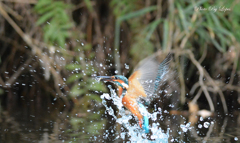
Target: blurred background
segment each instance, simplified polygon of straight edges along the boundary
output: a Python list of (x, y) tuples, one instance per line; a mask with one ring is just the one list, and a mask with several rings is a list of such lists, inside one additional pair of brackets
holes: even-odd
[[(164, 117), (159, 121), (165, 131), (170, 127), (170, 134), (169, 141), (173, 142), (186, 141), (197, 141), (201, 140), (221, 142), (237, 141), (240, 136), (238, 127), (240, 126), (239, 110), (240, 96), (240, 42), (240, 5), (239, 0), (222, 1), (188, 0), (177, 1), (149, 0), (100, 0), (0, 0), (0, 126), (0, 140), (4, 142), (47, 142), (78, 141), (100, 142), (113, 141), (120, 142), (124, 140), (117, 138), (119, 131), (115, 121), (105, 112), (100, 95), (109, 92), (108, 88), (102, 83), (96, 82), (92, 76), (101, 75), (112, 75), (119, 74), (129, 77), (137, 63), (159, 50), (163, 59), (170, 51), (174, 56), (172, 70), (174, 74), (164, 86), (159, 96), (149, 108), (156, 106), (161, 107)], [(187, 132), (179, 135), (179, 125), (190, 121), (197, 132)], [(215, 123), (211, 130), (200, 126), (204, 120)], [(117, 115), (117, 108), (109, 100), (107, 104), (115, 109)], [(194, 115), (194, 119), (192, 122), (190, 115)]]

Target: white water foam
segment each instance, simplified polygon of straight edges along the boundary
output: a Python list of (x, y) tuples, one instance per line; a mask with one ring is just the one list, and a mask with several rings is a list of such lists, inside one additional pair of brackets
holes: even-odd
[[(130, 114), (126, 114), (124, 107), (123, 109), (122, 98), (118, 97), (115, 91), (116, 90), (113, 90), (111, 86), (108, 86), (109, 90), (110, 88), (111, 96), (109, 94), (105, 93), (102, 95), (101, 94), (102, 103), (105, 107), (106, 108), (106, 112), (110, 115), (115, 119), (116, 119), (117, 123), (121, 124), (127, 131), (121, 131), (120, 135), (116, 137), (118, 138), (115, 139), (122, 138), (124, 141), (127, 136), (131, 143), (132, 142), (139, 142), (148, 143), (152, 142), (163, 143), (168, 143), (168, 139), (169, 135), (168, 133), (164, 133), (162, 129), (160, 128), (158, 123), (154, 123), (151, 125), (149, 125), (150, 134), (146, 134), (144, 130), (140, 128), (138, 124), (132, 125), (130, 124), (130, 120), (131, 120), (133, 116)], [(114, 110), (110, 107), (108, 107), (106, 103), (106, 99), (109, 100), (113, 100), (113, 102), (117, 107), (121, 116), (120, 118), (117, 118), (114, 113)], [(143, 113), (146, 115), (147, 114), (148, 118), (154, 120), (155, 122), (158, 113), (156, 112), (152, 113), (145, 113), (147, 112)]]

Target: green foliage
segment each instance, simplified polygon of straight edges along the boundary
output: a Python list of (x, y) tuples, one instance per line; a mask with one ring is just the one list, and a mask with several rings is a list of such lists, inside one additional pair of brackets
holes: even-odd
[(48, 43), (53, 44), (57, 44), (63, 48), (66, 41), (66, 39), (70, 37), (70, 35), (69, 28), (70, 30), (73, 26), (73, 24), (70, 19), (69, 16), (66, 11), (72, 7), (62, 1), (50, 0), (39, 0), (35, 7), (35, 11), (39, 14), (41, 15), (37, 21), (36, 25), (44, 25), (43, 27), (44, 35), (43, 37), (45, 42)]
[[(150, 54), (153, 53), (153, 47), (150, 42), (149, 39), (149, 38), (156, 27), (156, 23), (158, 23), (158, 21), (153, 23), (153, 26), (151, 25), (148, 31), (150, 32), (146, 32), (140, 33), (140, 32), (142, 29), (141, 20), (141, 16), (149, 12), (156, 10), (158, 8), (155, 6), (150, 6), (137, 11), (132, 12), (121, 16), (117, 18), (117, 21), (115, 27), (115, 38), (114, 45), (115, 49), (119, 50), (119, 40), (120, 32), (119, 34), (120, 28), (120, 24), (124, 21), (126, 20), (130, 22), (134, 30), (133, 34), (140, 35), (135, 37), (134, 36), (133, 47), (130, 53), (137, 57), (134, 58), (136, 59), (146, 57), (146, 54)], [(133, 54), (135, 53), (139, 53), (139, 48), (147, 50), (147, 52), (142, 52), (139, 54)], [(142, 47), (143, 45), (147, 45), (145, 46), (146, 47)], [(116, 53), (115, 52), (115, 57), (117, 57)], [(118, 61), (119, 62), (121, 60), (116, 60), (116, 62)], [(147, 37), (143, 39), (142, 38), (142, 37)], [(147, 47), (146, 46), (149, 46), (150, 47)], [(116, 63), (118, 64), (120, 64), (120, 63)], [(136, 31), (138, 32), (135, 32)], [(142, 36), (143, 35), (145, 36)]]
[(93, 10), (93, 6), (92, 8), (91, 1), (89, 0), (84, 0), (85, 3), (89, 11), (92, 12)]
[(148, 35), (144, 34), (139, 34), (139, 35), (134, 37), (134, 39), (131, 50), (130, 51), (131, 54), (134, 55), (135, 61), (139, 61), (150, 55), (154, 52), (154, 47), (152, 43), (150, 42), (152, 41), (147, 40), (146, 37)]
[(126, 14), (135, 10), (136, 10), (136, 2), (138, 1), (134, 0), (120, 0), (122, 1), (116, 0), (112, 0), (110, 4), (111, 7), (114, 7), (113, 11), (114, 15), (116, 15), (118, 17)]
[[(96, 70), (90, 62), (83, 60), (85, 59), (85, 55), (79, 53), (75, 55), (80, 55), (73, 58), (76, 60), (75, 63), (67, 64), (65, 68), (73, 73), (68, 77), (66, 82), (69, 84), (72, 84), (70, 95), (71, 97), (76, 98), (81, 97), (83, 98), (78, 101), (85, 104), (83, 105), (87, 107), (92, 103), (86, 101), (93, 101), (99, 103), (101, 102), (100, 96), (96, 94), (95, 90), (96, 91), (105, 92), (107, 91), (106, 86), (101, 83), (96, 81), (93, 77), (91, 77), (94, 71), (96, 71)], [(79, 47), (76, 48), (76, 51), (80, 51), (82, 52), (91, 50), (92, 47), (91, 44), (86, 44), (86, 45)], [(90, 57), (95, 57), (95, 53), (94, 55), (90, 55), (89, 59), (93, 59)]]
[[(180, 21), (180, 23), (176, 23), (176, 27), (180, 27), (182, 31), (183, 30), (184, 30), (186, 35), (190, 32), (191, 32), (198, 37), (197, 39), (198, 41), (202, 41), (204, 43), (211, 43), (221, 52), (226, 52), (227, 45), (230, 45), (234, 40), (234, 35), (230, 28), (231, 27), (228, 18), (226, 17), (224, 12), (219, 11), (219, 7), (229, 5), (225, 3), (222, 3), (222, 1), (218, 1), (213, 5), (208, 2), (204, 0), (203, 0), (196, 3), (192, 2), (189, 6), (184, 3), (182, 3), (179, 1), (175, 1), (175, 5), (176, 5), (178, 11), (178, 15), (176, 15), (176, 21)], [(193, 46), (192, 43), (194, 39), (195, 41), (194, 37), (190, 37), (186, 45), (191, 46)], [(193, 7), (198, 7), (207, 8), (207, 10), (203, 11), (197, 10)], [(209, 10), (209, 7), (213, 7), (218, 8), (218, 11), (216, 12)], [(197, 17), (194, 22), (192, 18), (193, 14), (194, 15), (198, 16)]]

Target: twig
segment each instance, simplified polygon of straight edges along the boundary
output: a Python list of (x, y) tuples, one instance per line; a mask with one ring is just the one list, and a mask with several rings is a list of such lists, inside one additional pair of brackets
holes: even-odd
[[(55, 85), (61, 84), (59, 85), (64, 85), (64, 83), (62, 79), (59, 75), (59, 73), (55, 70), (54, 66), (52, 66), (54, 62), (48, 57), (44, 54), (42, 54), (41, 50), (33, 43), (31, 37), (30, 37), (22, 31), (18, 25), (12, 20), (3, 8), (2, 5), (1, 1), (0, 4), (0, 13), (9, 23), (22, 38), (32, 49), (33, 53), (40, 57), (39, 59), (46, 59), (44, 60), (50, 62), (50, 64), (44, 63), (48, 66), (49, 66), (51, 72), (54, 77), (55, 81), (54, 79)], [(60, 94), (59, 92), (60, 97), (62, 94), (62, 98), (67, 105), (68, 103), (66, 97), (65, 97), (61, 91), (56, 89), (56, 90), (61, 92)], [(69, 88), (66, 86), (64, 86), (64, 89), (67, 91), (69, 91)], [(54, 87), (58, 88), (60, 87), (56, 86)]]
[(225, 134), (225, 130), (228, 122), (226, 121), (228, 121), (228, 117), (225, 117), (223, 123), (223, 124), (221, 128), (221, 130), (219, 134), (219, 137), (223, 138), (224, 134)]
[(188, 53), (189, 57), (194, 65), (197, 67), (200, 73), (199, 80), (199, 84), (200, 84), (203, 91), (208, 101), (210, 108), (211, 112), (214, 112), (215, 111), (212, 100), (206, 87), (206, 86), (203, 81), (204, 73), (203, 67), (200, 65), (198, 61), (196, 61), (196, 59), (194, 57), (193, 53), (189, 50), (185, 51)]
[[(228, 90), (234, 90), (240, 93), (240, 90), (239, 86), (236, 86), (228, 84), (229, 85), (226, 85), (221, 88), (223, 91)], [(224, 83), (221, 84), (224, 85)]]
[(24, 18), (16, 12), (6, 5), (2, 4), (2, 5), (6, 10), (8, 12), (18, 20), (22, 20)]
[[(183, 75), (184, 77), (183, 73), (182, 68), (180, 65), (179, 63), (178, 70), (179, 72), (179, 77), (181, 88), (181, 90), (180, 101), (182, 105), (185, 103), (185, 86), (184, 79)], [(177, 56), (176, 61), (178, 64), (179, 62), (180, 64), (179, 59), (178, 57), (180, 56), (176, 55)]]
[(202, 63), (205, 58), (207, 54), (207, 45), (205, 43), (204, 48), (204, 50), (202, 55), (200, 59), (197, 61), (200, 63)]
[(192, 103), (196, 103), (200, 96), (202, 92), (202, 88), (200, 88), (198, 92), (192, 101)]
[(162, 0), (157, 0), (157, 10), (156, 19), (160, 19), (162, 14)]
[(0, 2), (0, 13), (9, 23), (15, 30), (19, 35), (23, 37), (24, 33), (23, 32), (18, 26), (9, 16), (3, 8), (2, 6), (2, 2)]
[(233, 83), (234, 75), (236, 72), (237, 65), (238, 61), (238, 58), (239, 52), (236, 51), (236, 54), (234, 62), (233, 67), (231, 74), (230, 80), (229, 83), (231, 85)]
[(196, 82), (192, 87), (190, 91), (190, 94), (193, 95), (196, 89), (200, 86), (199, 82)]
[(199, 80), (199, 84), (200, 84), (203, 91), (209, 103), (210, 108), (213, 113), (214, 109), (213, 103), (205, 84), (203, 82), (203, 78), (205, 74), (206, 79), (212, 84), (210, 84), (213, 88), (213, 92), (216, 93), (216, 91), (219, 95), (223, 105), (223, 108), (226, 115), (228, 112), (227, 108), (226, 101), (223, 94), (221, 89), (219, 87), (210, 76), (206, 70), (200, 65), (200, 63), (195, 60), (193, 53), (189, 50), (187, 50), (187, 52), (190, 58), (193, 63), (198, 69), (200, 73)]
[(220, 87), (218, 86), (217, 85), (214, 81), (210, 76), (206, 70), (204, 69), (203, 68), (204, 72), (204, 73), (208, 81), (210, 81), (212, 86), (213, 86), (213, 88), (215, 91), (215, 93), (218, 92), (223, 105), (225, 115), (226, 114), (228, 113), (226, 102), (226, 101), (222, 92), (222, 89), (218, 88)]
[(32, 4), (36, 4), (37, 2), (37, 0), (0, 0), (0, 2), (10, 2), (21, 3)]
[(225, 115), (226, 113), (227, 115), (228, 111), (225, 99), (222, 91), (220, 90), (218, 90), (218, 93), (222, 102), (224, 111)]

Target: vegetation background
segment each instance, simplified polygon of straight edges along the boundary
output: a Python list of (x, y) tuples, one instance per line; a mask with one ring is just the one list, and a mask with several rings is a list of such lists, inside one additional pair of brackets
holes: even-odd
[(99, 95), (108, 91), (104, 84), (95, 82), (92, 75), (106, 75), (123, 74), (128, 77), (136, 64), (141, 60), (159, 50), (166, 54), (170, 52), (174, 53), (174, 61), (177, 70), (180, 94), (174, 98), (178, 98), (178, 103), (181, 107), (192, 99), (203, 104), (205, 108), (212, 111), (219, 110), (226, 112), (238, 110), (240, 98), (240, 65), (239, 61), (240, 53), (240, 5), (239, 0), (218, 1), (210, 0), (184, 0), (180, 1), (146, 0), (99, 0), (93, 1), (87, 0), (0, 0), (0, 89), (2, 105), (7, 108), (21, 104), (30, 103), (31, 107), (44, 108), (41, 106), (48, 106), (54, 103), (58, 103), (60, 108), (67, 108), (74, 113), (83, 113), (79, 116), (87, 116), (87, 111), (102, 103)]

